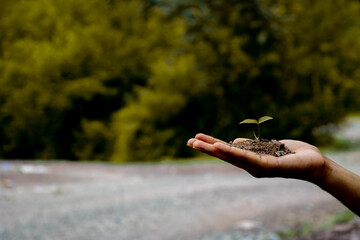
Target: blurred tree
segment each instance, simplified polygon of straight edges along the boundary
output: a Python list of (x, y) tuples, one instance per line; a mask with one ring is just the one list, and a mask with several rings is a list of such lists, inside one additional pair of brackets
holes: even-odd
[[(309, 0), (295, 1), (286, 0), (278, 1), (242, 1), (157, 1), (168, 13), (168, 19), (181, 16), (187, 21), (184, 41), (179, 56), (175, 55), (170, 63), (164, 58), (163, 65), (169, 69), (166, 74), (162, 73), (162, 67), (156, 64), (151, 75), (154, 82), (138, 92), (138, 97), (115, 116), (118, 134), (113, 160), (152, 160), (167, 156), (184, 156), (188, 154), (183, 143), (197, 131), (203, 131), (224, 139), (232, 139), (240, 135), (242, 131), (237, 125), (240, 120), (247, 117), (256, 118), (265, 115), (274, 116), (277, 120), (271, 128), (265, 129), (265, 136), (276, 138), (287, 137), (313, 141), (313, 130), (322, 125), (339, 122), (345, 115), (354, 100), (359, 87), (358, 73), (359, 53), (360, 49), (356, 40), (359, 35), (359, 2), (350, 0), (335, 0), (323, 2), (314, 2)], [(178, 85), (181, 80), (184, 86), (195, 86), (185, 91)], [(182, 61), (188, 62), (192, 67), (180, 68)], [(183, 60), (182, 54), (189, 56), (188, 60)]]
[(114, 161), (150, 161), (168, 157), (186, 157), (193, 153), (185, 145), (185, 140), (200, 130), (228, 141), (244, 133), (237, 123), (242, 119), (269, 115), (275, 118), (271, 128), (264, 128), (264, 137), (280, 138), (285, 137), (312, 140), (313, 130), (319, 126), (340, 121), (350, 109), (354, 109), (359, 103), (357, 96), (360, 90), (359, 51), (360, 23), (359, 2), (354, 0), (302, 1), (280, 0), (225, 0), (173, 1), (78, 0), (61, 2), (54, 0), (0, 0), (0, 136), (1, 140), (0, 157), (7, 158), (110, 159)]
[(119, 111), (114, 117), (113, 126), (117, 135), (116, 143), (112, 158), (113, 161), (153, 161), (165, 157), (184, 156), (188, 155), (187, 149), (183, 147), (186, 136), (188, 137), (192, 128), (187, 128), (194, 120), (191, 113), (184, 117), (179, 117), (189, 103), (189, 99), (202, 93), (206, 87), (206, 82), (201, 72), (197, 70), (194, 54), (181, 54), (181, 56), (175, 57), (168, 56), (167, 61), (160, 59), (153, 63), (152, 72), (152, 76), (147, 87), (141, 87), (137, 88), (137, 94), (138, 98)]
[(25, 1), (21, 0), (10, 1), (2, 0), (2, 13), (0, 17), (0, 90), (1, 156), (7, 158), (26, 158), (107, 159), (111, 152), (113, 135), (107, 126), (112, 113), (122, 107), (132, 98), (134, 86), (145, 86), (149, 75), (149, 64), (162, 55), (165, 49), (172, 48), (172, 32), (177, 31), (171, 22), (164, 23), (162, 12), (148, 6), (139, 1), (124, 1), (78, 0), (61, 2), (54, 0)]
[(356, 75), (360, 49), (354, 36), (359, 36), (359, 1), (336, 0), (324, 2), (316, 2), (305, 0), (298, 2), (283, 0), (285, 1), (204, 1), (196, 5), (192, 3), (178, 7), (190, 21), (191, 46), (202, 46), (195, 49), (206, 72), (215, 84), (216, 92), (210, 93), (217, 111), (215, 125), (210, 131), (219, 137), (234, 138), (239, 132), (232, 130), (239, 119), (267, 115), (275, 116), (278, 120), (277, 127), (273, 127), (268, 135), (275, 137), (290, 137), (311, 140), (314, 128), (332, 122), (337, 122), (343, 118), (350, 104), (354, 99), (353, 91), (359, 82)]
[(360, 37), (360, 6), (358, 1), (342, 0), (333, 0), (325, 2), (302, 1), (302, 3), (284, 0), (268, 9), (279, 19), (284, 19), (280, 22), (283, 30), (279, 37), (279, 44), (274, 50), (278, 52), (279, 57), (278, 68), (274, 70), (274, 77), (279, 81), (280, 95), (272, 111), (280, 118), (281, 125), (274, 130), (284, 135), (309, 141), (313, 140), (313, 130), (320, 126), (331, 123), (337, 123), (342, 120), (357, 98), (356, 93), (359, 89), (358, 67), (360, 62), (360, 43), (353, 38)]

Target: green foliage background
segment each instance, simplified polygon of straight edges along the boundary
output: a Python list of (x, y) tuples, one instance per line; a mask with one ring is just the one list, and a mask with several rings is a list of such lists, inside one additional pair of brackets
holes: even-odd
[(325, 124), (338, 123), (349, 112), (359, 108), (360, 79), (360, 2), (352, 0), (309, 1), (274, 0), (208, 1), (82, 0), (65, 1), (47, 0), (0, 0), (0, 158), (19, 158), (128, 161), (153, 161), (168, 157), (187, 157), (193, 154), (185, 145), (187, 139), (198, 132), (205, 132), (227, 141), (239, 136), (251, 136), (251, 131), (237, 124), (243, 118), (256, 118), (266, 115), (275, 117), (270, 127), (262, 129), (262, 136), (274, 138), (294, 138), (314, 142), (313, 130)]

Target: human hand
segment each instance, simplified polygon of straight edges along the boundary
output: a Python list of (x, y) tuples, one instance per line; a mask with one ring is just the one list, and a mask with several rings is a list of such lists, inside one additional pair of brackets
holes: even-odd
[[(300, 179), (309, 181), (317, 184), (324, 173), (327, 159), (316, 147), (304, 142), (292, 140), (280, 140), (295, 154), (289, 154), (280, 157), (276, 157), (269, 155), (262, 155), (249, 151), (230, 146), (224, 142), (204, 134), (197, 134), (195, 137), (188, 140), (187, 145), (210, 155), (221, 159), (236, 166), (245, 170), (255, 177), (280, 177)], [(237, 138), (234, 142), (243, 141), (247, 139)]]

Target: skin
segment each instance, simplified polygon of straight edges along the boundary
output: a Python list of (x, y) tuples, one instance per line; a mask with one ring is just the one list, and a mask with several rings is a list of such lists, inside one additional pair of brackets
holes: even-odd
[[(360, 216), (360, 176), (359, 176), (344, 168), (322, 154), (319, 149), (314, 146), (304, 142), (292, 140), (280, 140), (295, 154), (289, 154), (284, 156), (278, 157), (267, 155), (260, 155), (253, 152), (232, 147), (220, 140), (201, 133), (188, 140), (187, 145), (200, 151), (223, 160), (237, 167), (244, 169), (253, 176), (258, 178), (269, 177), (278, 177), (299, 179), (307, 181), (317, 185), (331, 194), (356, 214)], [(234, 142), (244, 141), (244, 138), (236, 138)]]

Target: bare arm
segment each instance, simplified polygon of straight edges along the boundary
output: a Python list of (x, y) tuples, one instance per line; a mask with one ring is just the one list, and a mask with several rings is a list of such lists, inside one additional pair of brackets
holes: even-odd
[[(316, 147), (301, 141), (287, 140), (280, 141), (296, 153), (280, 157), (275, 157), (268, 155), (261, 155), (248, 151), (232, 147), (219, 140), (204, 134), (197, 134), (196, 137), (188, 140), (188, 146), (192, 147), (210, 155), (221, 159), (247, 171), (252, 175), (256, 177), (279, 177), (292, 178), (304, 180), (311, 182), (317, 185), (334, 196), (355, 213), (360, 216), (360, 176), (357, 175), (344, 168), (322, 154)], [(244, 139), (237, 139), (234, 141), (241, 141)]]
[(360, 177), (354, 173), (346, 169), (330, 159), (326, 157), (326, 167), (322, 178), (318, 182), (313, 182), (323, 189), (331, 194), (339, 200), (346, 206), (359, 216), (360, 216)]

